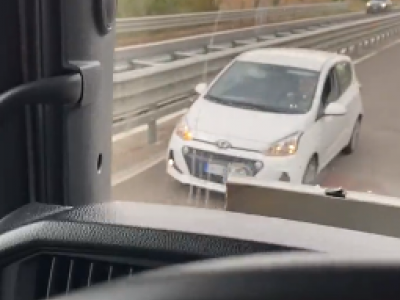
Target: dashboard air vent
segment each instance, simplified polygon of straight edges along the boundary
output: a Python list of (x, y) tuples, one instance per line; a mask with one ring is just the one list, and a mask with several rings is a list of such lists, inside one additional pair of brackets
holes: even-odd
[(92, 259), (59, 255), (41, 255), (34, 259), (38, 259), (36, 282), (36, 293), (35, 300), (48, 299), (57, 295), (66, 294), (74, 290), (91, 286), (95, 284), (111, 280), (122, 276), (126, 276), (138, 273), (151, 268), (139, 265), (132, 265), (120, 263), (110, 263), (106, 260), (96, 259)]

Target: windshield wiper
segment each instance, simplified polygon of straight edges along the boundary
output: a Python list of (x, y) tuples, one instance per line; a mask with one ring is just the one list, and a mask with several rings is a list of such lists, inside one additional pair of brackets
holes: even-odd
[(291, 114), (293, 112), (288, 112), (287, 110), (274, 107), (267, 106), (250, 102), (246, 102), (231, 100), (229, 100), (225, 98), (216, 97), (211, 95), (205, 95), (204, 98), (211, 101), (222, 104), (226, 105), (240, 108), (249, 109), (266, 112), (283, 113), (287, 114)]
[(223, 98), (217, 97), (210, 95), (205, 95), (204, 98), (213, 102), (214, 102), (225, 105), (236, 107), (244, 108), (248, 108), (255, 109), (254, 107), (246, 105), (246, 103), (230, 100)]
[(223, 98), (217, 97), (210, 95), (205, 95), (204, 99), (205, 98), (208, 100), (222, 104), (238, 107), (242, 108), (246, 108), (253, 109), (262, 110), (263, 108), (263, 106), (255, 104), (245, 102), (241, 102), (232, 100), (230, 100)]
[(278, 108), (250, 102), (242, 102), (232, 101), (232, 105), (236, 106), (237, 107), (248, 109), (252, 109), (254, 110), (266, 112), (281, 113), (288, 113), (287, 110)]
[(282, 112), (282, 111), (275, 108), (268, 107), (264, 105), (252, 103), (244, 102), (236, 102), (237, 106), (244, 108), (246, 108), (258, 110), (268, 112)]
[(223, 98), (217, 97), (216, 97), (208, 94), (204, 96), (205, 99), (210, 100), (214, 102), (221, 103), (228, 103), (232, 101), (229, 101)]

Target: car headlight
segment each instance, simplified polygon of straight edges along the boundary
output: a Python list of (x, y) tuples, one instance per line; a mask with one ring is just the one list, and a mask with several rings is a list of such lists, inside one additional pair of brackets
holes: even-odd
[(288, 156), (293, 155), (297, 152), (300, 139), (303, 133), (301, 132), (296, 132), (274, 143), (265, 151), (265, 155), (270, 156)]
[(193, 135), (189, 127), (185, 118), (181, 118), (183, 119), (178, 124), (175, 130), (175, 133), (182, 139), (186, 141), (189, 141), (193, 139)]

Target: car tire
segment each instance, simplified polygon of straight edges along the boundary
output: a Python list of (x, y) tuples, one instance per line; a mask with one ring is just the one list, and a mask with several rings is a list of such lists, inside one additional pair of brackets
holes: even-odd
[(353, 131), (349, 142), (343, 150), (343, 153), (347, 155), (354, 153), (357, 147), (360, 133), (361, 125), (361, 121), (362, 120), (358, 119), (355, 124), (353, 128)]
[(316, 156), (313, 156), (308, 163), (302, 179), (302, 184), (309, 185), (315, 185), (317, 181), (318, 173), (318, 161)]

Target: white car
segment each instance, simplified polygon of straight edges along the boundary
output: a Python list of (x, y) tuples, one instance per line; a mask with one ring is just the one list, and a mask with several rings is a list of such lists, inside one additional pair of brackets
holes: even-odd
[(315, 184), (319, 173), (327, 164), (341, 152), (352, 153), (356, 147), (363, 115), (363, 107), (360, 91), (360, 85), (357, 79), (352, 61), (348, 56), (322, 51), (291, 48), (272, 48), (248, 51), (240, 55), (225, 67), (208, 86), (204, 83), (197, 85), (196, 90), (199, 96), (178, 124), (171, 137), (167, 152), (167, 173), (181, 183), (208, 189), (219, 192), (226, 192), (226, 177), (233, 172), (246, 176), (253, 176), (264, 180), (278, 180), (296, 183)]

